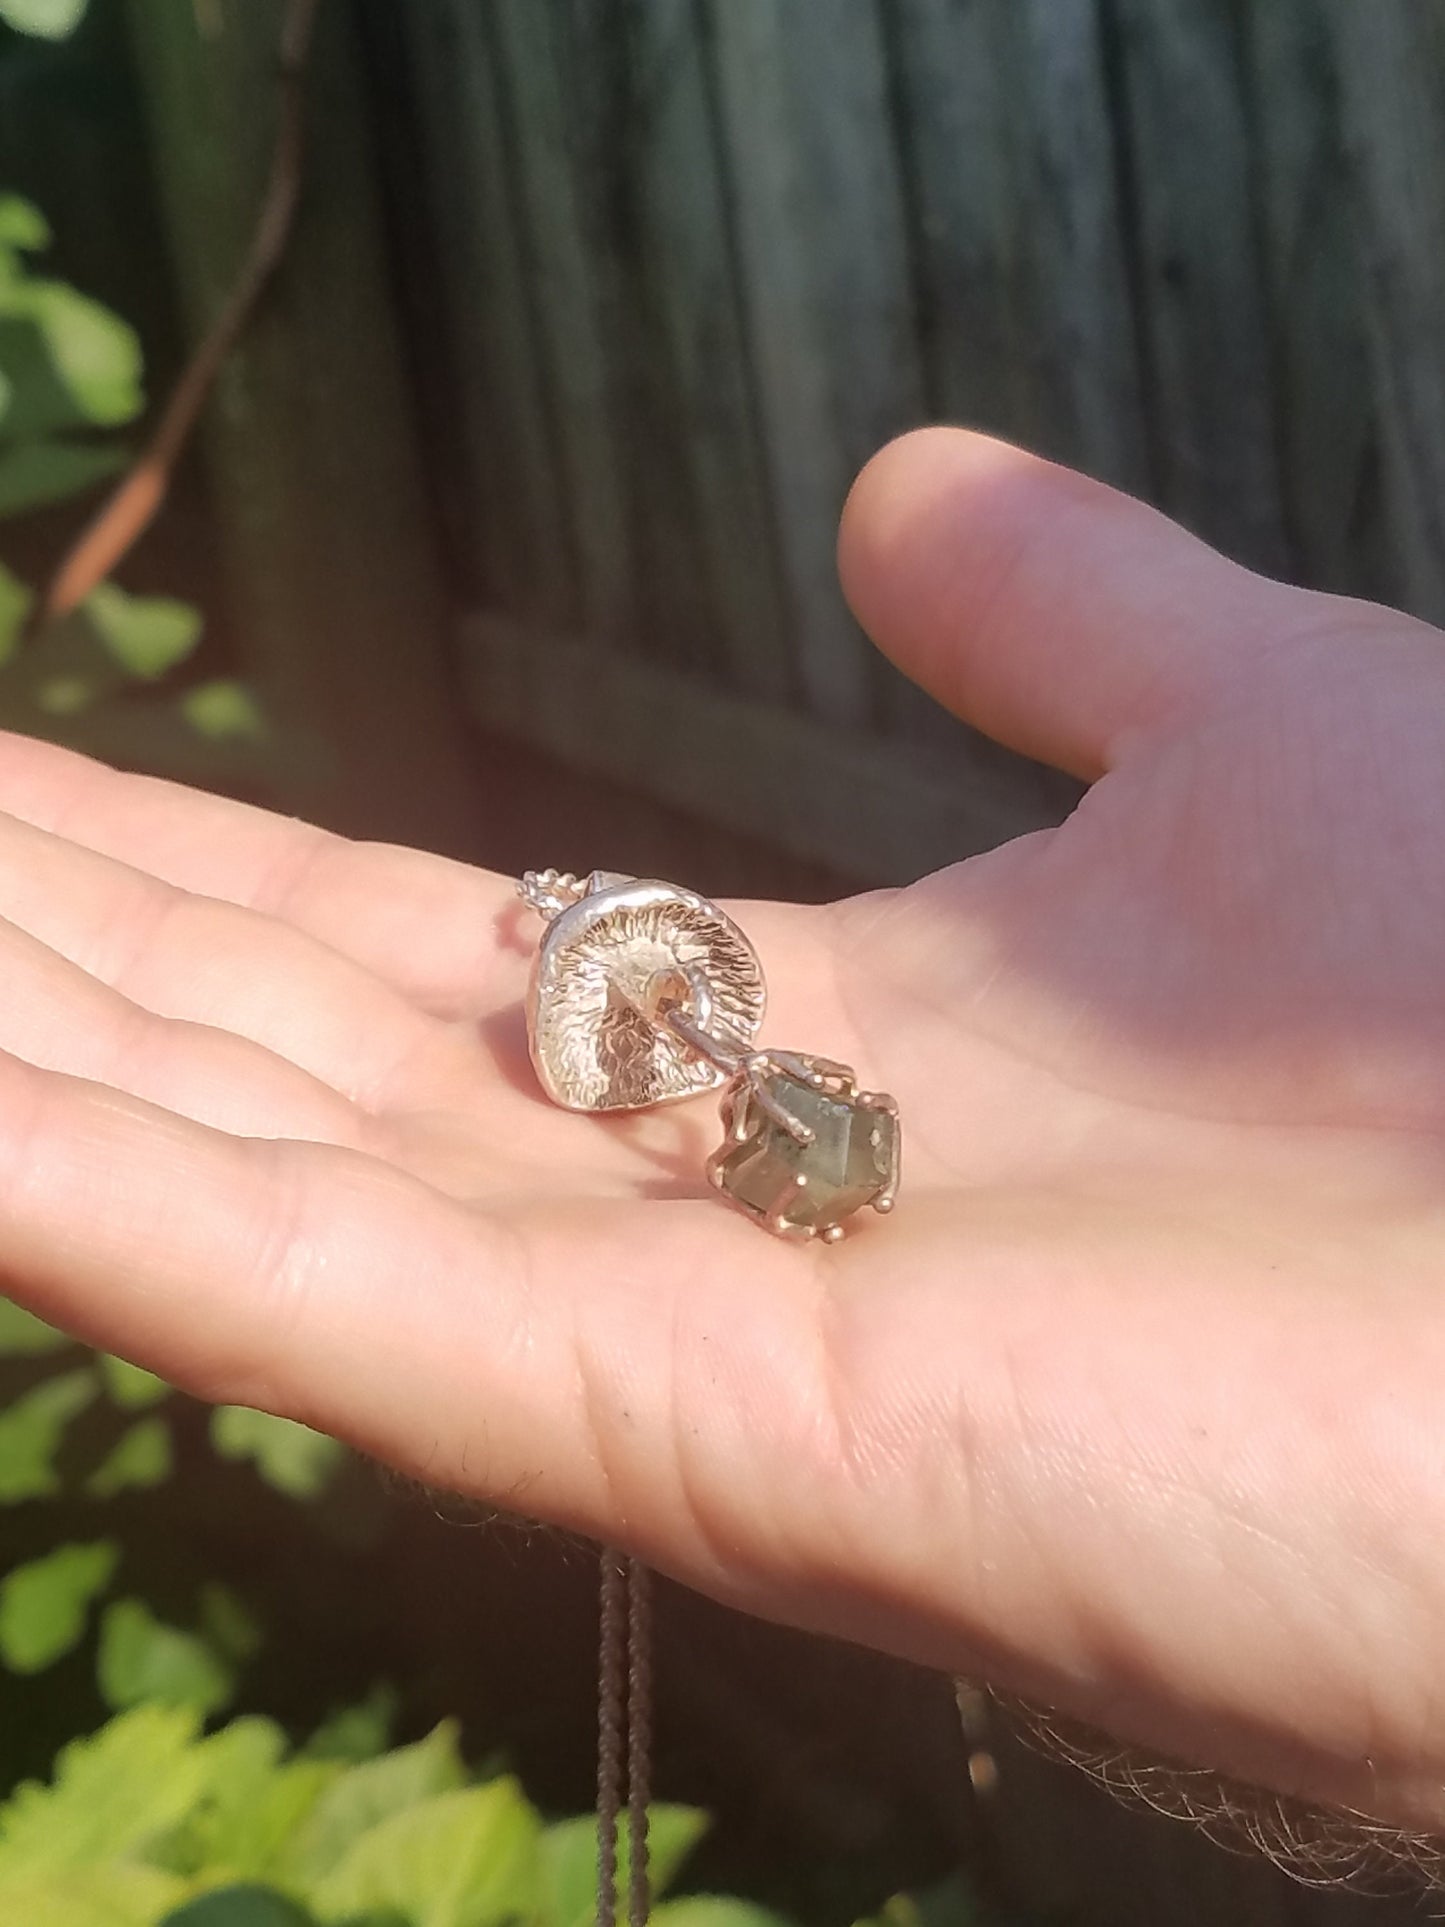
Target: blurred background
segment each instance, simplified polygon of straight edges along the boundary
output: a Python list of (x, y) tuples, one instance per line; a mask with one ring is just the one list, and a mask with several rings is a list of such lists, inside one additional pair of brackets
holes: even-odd
[[(709, 891), (816, 896), (909, 877), (1063, 816), (1075, 789), (949, 719), (873, 655), (843, 607), (832, 565), (837, 514), (855, 471), (893, 433), (940, 418), (988, 428), (1144, 496), (1256, 568), (1445, 619), (1445, 7), (1437, 0), (124, 0), (0, 0), (0, 722), (327, 822), (513, 870), (536, 864), (660, 873)], [(195, 1406), (12, 1315), (0, 1327), (0, 1779), (47, 1774), (57, 1747), (123, 1709), (173, 1703), (218, 1719), (262, 1713), (339, 1774), (455, 1716), (469, 1768), (512, 1768), (542, 1814), (578, 1813), (590, 1799), (595, 1564), (588, 1549), (404, 1491), (295, 1427)], [(1312, 1894), (1157, 1817), (1132, 1815), (1002, 1735), (1000, 1788), (982, 1839), (946, 1685), (904, 1666), (746, 1622), (664, 1587), (659, 1610), (659, 1791), (713, 1816), (680, 1888), (745, 1896), (800, 1923), (1026, 1921), (1299, 1927), (1418, 1916), (1419, 1906)]]

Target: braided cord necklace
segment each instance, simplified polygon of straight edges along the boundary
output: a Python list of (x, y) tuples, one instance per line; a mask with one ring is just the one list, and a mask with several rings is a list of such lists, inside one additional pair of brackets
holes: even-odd
[(619, 1828), (625, 1814), (627, 1927), (646, 1927), (651, 1907), (648, 1837), (652, 1732), (652, 1661), (651, 1574), (642, 1561), (604, 1545), (600, 1560), (598, 1697), (597, 1842), (597, 1927), (618, 1927)]

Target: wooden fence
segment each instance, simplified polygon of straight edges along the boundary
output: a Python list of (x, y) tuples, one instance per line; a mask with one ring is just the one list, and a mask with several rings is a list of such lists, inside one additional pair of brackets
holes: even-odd
[[(872, 655), (843, 608), (832, 567), (836, 516), (855, 470), (889, 435), (927, 418), (995, 429), (1147, 496), (1251, 564), (1445, 618), (1445, 18), (1439, 0), (407, 0), (332, 0), (316, 57), (307, 201), (287, 280), (231, 370), (211, 428), (239, 631), (292, 712), (343, 743), (354, 817), (378, 794), (414, 798), (410, 828), (441, 835), (466, 814), (466, 753), (455, 712), (624, 786), (865, 881), (905, 877), (1058, 816), (1074, 791), (955, 725)], [(265, 83), (280, 0), (134, 0), (130, 8), (180, 287), (195, 330), (213, 309), (255, 201), (270, 139)], [(427, 553), (429, 521), (444, 533), (448, 580), (439, 584)]]
[(1032, 767), (987, 751), (879, 663), (846, 615), (833, 574), (836, 518), (851, 477), (881, 441), (916, 422), (944, 417), (992, 428), (1155, 500), (1232, 553), (1264, 569), (1445, 614), (1445, 14), (1435, 0), (477, 0), (381, 1), (396, 58), (374, 65), (413, 142), (400, 201), (431, 225), (416, 319), (436, 386), (432, 459), (445, 447), (446, 500), (467, 690), (479, 716), (558, 755), (867, 878), (906, 876), (1056, 815), (1071, 793)]

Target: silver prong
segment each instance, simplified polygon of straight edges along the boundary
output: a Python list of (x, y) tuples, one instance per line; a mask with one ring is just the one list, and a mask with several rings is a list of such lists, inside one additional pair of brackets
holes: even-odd
[(899, 1106), (897, 1100), (886, 1092), (861, 1091), (856, 1094), (856, 1102), (862, 1108), (879, 1111), (895, 1117), (899, 1116)]
[(721, 1116), (727, 1141), (732, 1144), (744, 1143), (751, 1129), (749, 1098), (751, 1087), (746, 1081), (729, 1086), (725, 1093), (721, 1109)]
[(818, 1234), (822, 1241), (829, 1245), (834, 1245), (841, 1241), (845, 1235), (845, 1226), (840, 1223), (834, 1223), (823, 1228)]
[(769, 1070), (777, 1066), (777, 1060), (769, 1053), (752, 1053), (744, 1063), (744, 1072), (753, 1102), (797, 1143), (805, 1146), (813, 1142), (814, 1132), (777, 1100), (767, 1088), (763, 1080)]
[(856, 1092), (855, 1073), (851, 1067), (838, 1061), (824, 1058), (815, 1058), (811, 1060), (816, 1070), (826, 1083), (837, 1082), (847, 1094), (852, 1095)]
[(790, 1242), (801, 1243), (812, 1241), (818, 1234), (815, 1226), (803, 1224), (798, 1224), (788, 1220), (779, 1213), (773, 1213), (764, 1217), (762, 1222), (771, 1235)]
[(773, 1235), (796, 1241), (809, 1241), (816, 1235), (816, 1226), (790, 1222), (786, 1216), (787, 1210), (807, 1188), (807, 1174), (799, 1173), (794, 1176), (785, 1190), (774, 1202), (772, 1210), (763, 1215), (762, 1222)]
[(872, 1203), (873, 1209), (885, 1215), (894, 1208), (901, 1177), (901, 1149), (899, 1133), (895, 1130), (887, 1175), (882, 1189)]

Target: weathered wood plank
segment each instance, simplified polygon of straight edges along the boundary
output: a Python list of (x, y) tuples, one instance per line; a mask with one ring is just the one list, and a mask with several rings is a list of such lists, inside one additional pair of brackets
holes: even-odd
[(1403, 605), (1435, 621), (1445, 620), (1445, 12), (1416, 0), (1375, 0), (1363, 9), (1346, 0), (1324, 0), (1339, 73), (1358, 239), (1365, 269), (1365, 303), (1376, 399), (1381, 421), (1387, 526), (1395, 556), (1395, 595)]
[(584, 641), (545, 635), (491, 614), (472, 614), (460, 626), (460, 659), (469, 699), (480, 723), (556, 756), (574, 768), (645, 787), (660, 801), (720, 821), (862, 882), (901, 882), (1025, 832), (1059, 820), (1072, 796), (1051, 773), (1017, 762), (1009, 780), (999, 780), (998, 765), (905, 746), (762, 703), (724, 694), (699, 680)]
[(1117, 24), (1118, 90), (1127, 112), (1126, 147), (1136, 230), (1134, 237), (1157, 489), (1162, 506), (1238, 558), (1277, 573), (1288, 569), (1260, 259), (1250, 192), (1249, 150), (1240, 83), (1239, 53), (1231, 8), (1192, 0), (1109, 0)]
[(406, 105), (421, 159), (420, 208), (411, 213), (431, 221), (431, 243), (420, 269), (432, 280), (424, 326), (444, 365), (426, 372), (433, 404), (428, 428), (455, 451), (459, 501), (448, 504), (448, 530), (460, 585), (511, 611), (557, 625), (577, 622), (581, 612), (571, 532), (537, 317), (526, 270), (515, 163), (508, 138), (512, 108), (497, 62), (486, 12), (468, 0), (438, 0), (423, 8), (384, 8), (386, 33), (401, 37), (410, 64)]
[[(287, 265), (222, 376), (205, 426), (232, 622), (242, 666), (295, 731), (330, 751), (335, 780), (317, 791), (322, 754), (305, 751), (287, 772), (291, 799), (354, 831), (459, 846), (469, 840), (475, 811), (460, 726), (439, 653), (444, 626), (399, 355), (370, 168), (370, 145), (348, 17), (342, 9), (323, 7), (314, 54), (304, 198)], [(191, 332), (199, 337), (229, 291), (252, 233), (275, 132), (278, 0), (135, 0), (126, 14), (138, 58), (170, 245)]]
[(799, 675), (810, 712), (840, 725), (861, 728), (873, 713), (882, 679), (842, 602), (833, 559), (837, 517), (856, 469), (887, 438), (924, 418), (926, 412), (907, 251), (905, 208), (891, 123), (887, 55), (875, 9), (852, 0), (813, 0), (805, 7), (778, 0), (712, 0), (709, 11), (744, 293), (784, 568), (792, 599)]
[(532, 0), (487, 0), (487, 15), (496, 43), (517, 161), (524, 259), (532, 290), (534, 322), (545, 357), (563, 481), (576, 547), (582, 623), (587, 634), (618, 641), (638, 634), (638, 574), (626, 486), (626, 458), (618, 433), (620, 406), (608, 324), (615, 269), (605, 203), (606, 177), (585, 165), (589, 156), (606, 164), (607, 68), (595, 73), (579, 56), (572, 0), (537, 7)]
[[(788, 616), (746, 338), (716, 114), (716, 98), (696, 0), (629, 0), (624, 14), (603, 0), (604, 25), (626, 20), (634, 122), (625, 145), (636, 212), (637, 278), (635, 305), (648, 317), (649, 366), (642, 372), (651, 394), (644, 445), (630, 452), (649, 482), (646, 509), (672, 552), (672, 579), (682, 569), (705, 598), (710, 649), (690, 651), (693, 661), (709, 663), (737, 692), (786, 700), (794, 691), (787, 641)], [(665, 645), (687, 609), (674, 587), (674, 602), (659, 609)]]
[(1316, 586), (1355, 593), (1384, 592), (1376, 476), (1376, 420), (1364, 316), (1363, 275), (1343, 145), (1334, 55), (1319, 0), (1248, 0), (1244, 15), (1247, 104), (1263, 255), (1285, 514), (1295, 574)]
[(1092, 0), (900, 0), (887, 11), (895, 33), (902, 99), (898, 130), (913, 194), (921, 327), (935, 407), (952, 418), (1013, 437), (1123, 487), (1142, 492), (1149, 482), (1136, 342), (1124, 255), (1098, 9)]

